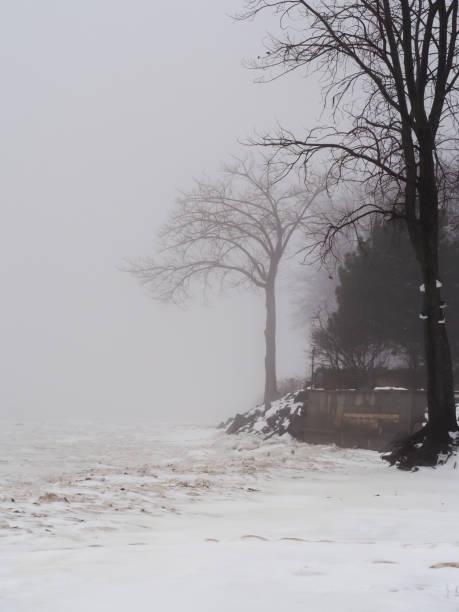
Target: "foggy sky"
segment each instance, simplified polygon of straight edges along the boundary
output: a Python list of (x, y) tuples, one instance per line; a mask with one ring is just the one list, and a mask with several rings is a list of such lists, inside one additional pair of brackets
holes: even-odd
[[(236, 23), (227, 15), (240, 9), (242, 0), (204, 0), (157, 3), (150, 0), (4, 0), (0, 24), (0, 66), (2, 78), (0, 159), (1, 185), (0, 263), (2, 284), (0, 417), (65, 417), (136, 418), (213, 422), (250, 407), (263, 391), (263, 298), (245, 293), (214, 298), (211, 307), (196, 303), (186, 311), (155, 304), (133, 278), (119, 271), (123, 259), (152, 254), (155, 232), (173, 203), (178, 188), (186, 188), (205, 171), (210, 177), (232, 153), (245, 154), (237, 140), (275, 125), (312, 127), (320, 112), (318, 85), (297, 75), (266, 85), (254, 84), (255, 74), (243, 67), (242, 60), (261, 53), (263, 33), (277, 22), (267, 17), (251, 23)], [(304, 373), (305, 338), (289, 319), (290, 297), (281, 285), (279, 375)]]

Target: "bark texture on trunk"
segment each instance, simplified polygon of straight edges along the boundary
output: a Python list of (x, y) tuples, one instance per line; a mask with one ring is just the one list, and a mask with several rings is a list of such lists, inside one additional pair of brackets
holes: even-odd
[(419, 187), (419, 239), (417, 253), (420, 261), (424, 288), (424, 297), (423, 312), (428, 317), (424, 319), (424, 336), (427, 378), (427, 391), (429, 420), (428, 435), (431, 441), (440, 443), (449, 441), (448, 432), (457, 430), (452, 361), (445, 317), (446, 311), (441, 308), (441, 274), (439, 269), (438, 236), (439, 232), (438, 221), (438, 197), (432, 152), (430, 156), (425, 150), (420, 168)]
[(452, 363), (446, 323), (443, 323), (444, 313), (440, 307), (440, 288), (436, 287), (437, 275), (428, 270), (423, 275), (425, 290), (424, 307), (423, 312), (428, 316), (424, 321), (424, 336), (427, 378), (427, 392), (430, 436), (437, 441), (447, 440), (449, 431), (457, 430), (455, 408)]
[(439, 222), (437, 177), (435, 173), (434, 150), (431, 137), (420, 138), (418, 189), (419, 208), (415, 216), (408, 220), (408, 230), (420, 265), (423, 282), (423, 301), (422, 316), (424, 328), (424, 339), (427, 381), (428, 424), (425, 428), (394, 449), (385, 458), (403, 468), (412, 469), (419, 465), (436, 465), (442, 452), (451, 452), (453, 442), (449, 433), (458, 430), (455, 405), (452, 361), (446, 323), (447, 311), (442, 307), (441, 290), (441, 272), (439, 268)]
[(265, 349), (266, 347), (265, 360), (265, 382), (264, 401), (265, 405), (278, 398), (276, 367), (276, 307), (275, 284), (274, 280), (267, 283), (265, 290), (266, 306)]
[(428, 437), (434, 442), (448, 442), (449, 438), (448, 432), (457, 430), (455, 409), (453, 373), (450, 348), (445, 320), (445, 312), (441, 307), (441, 283), (439, 265), (439, 254), (438, 191), (435, 170), (433, 146), (427, 137), (421, 144), (419, 190), (420, 259), (425, 290), (424, 297), (424, 311), (427, 317), (424, 321), (424, 336), (427, 374), (427, 387), (429, 422)]

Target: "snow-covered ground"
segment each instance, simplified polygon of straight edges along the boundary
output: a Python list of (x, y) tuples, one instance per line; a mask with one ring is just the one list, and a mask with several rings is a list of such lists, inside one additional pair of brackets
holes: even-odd
[(229, 436), (209, 428), (148, 425), (28, 424), (2, 422), (0, 438), (0, 612), (116, 612), (127, 611), (256, 612), (261, 611), (438, 612), (459, 610), (459, 470), (454, 470), (454, 461), (439, 469), (405, 473), (386, 466), (375, 452), (303, 444), (276, 437), (264, 442), (253, 435)]

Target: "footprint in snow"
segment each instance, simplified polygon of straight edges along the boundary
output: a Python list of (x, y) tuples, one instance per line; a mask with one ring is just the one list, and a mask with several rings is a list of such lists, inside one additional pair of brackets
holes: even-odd
[(313, 569), (308, 567), (309, 566), (304, 566), (303, 568), (299, 568), (299, 569), (292, 572), (293, 575), (300, 576), (319, 576), (326, 575), (326, 573), (322, 571)]

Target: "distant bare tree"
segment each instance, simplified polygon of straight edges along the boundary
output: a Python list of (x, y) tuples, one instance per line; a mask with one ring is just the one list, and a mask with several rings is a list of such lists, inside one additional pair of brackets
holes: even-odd
[(325, 252), (333, 248), (334, 239), (339, 232), (374, 214), (404, 219), (419, 264), (423, 282), (423, 316), (429, 421), (427, 426), (387, 458), (405, 469), (417, 464), (434, 464), (451, 445), (449, 432), (457, 430), (451, 357), (442, 301), (438, 249), (440, 210), (445, 201), (446, 169), (457, 158), (459, 69), (458, 20), (459, 0), (273, 0), (246, 0), (246, 11), (241, 18), (250, 18), (265, 10), (275, 11), (282, 25), (279, 36), (268, 38), (266, 54), (256, 62), (258, 67), (280, 74), (296, 70), (319, 73), (324, 85), (324, 95), (334, 112), (330, 127), (313, 129), (299, 137), (285, 130), (263, 139), (261, 144), (275, 147), (293, 156), (293, 162), (308, 162), (314, 157), (329, 154), (331, 159), (330, 179), (335, 182), (343, 179), (364, 181), (369, 200), (349, 208), (323, 225), (324, 234), (321, 244)]
[(152, 297), (167, 302), (182, 303), (189, 298), (193, 281), (200, 281), (204, 288), (214, 287), (217, 282), (221, 287), (251, 286), (265, 293), (266, 312), (265, 341), (266, 345), (264, 402), (270, 402), (277, 398), (276, 357), (276, 280), (280, 263), (297, 232), (305, 231), (311, 206), (323, 189), (323, 181), (312, 176), (307, 184), (285, 187), (281, 172), (268, 162), (259, 167), (252, 161), (239, 160), (225, 168), (220, 179), (213, 181), (197, 181), (193, 190), (182, 194), (164, 227), (160, 230), (158, 258), (148, 259), (131, 267), (130, 271), (149, 287)]
[[(335, 313), (323, 313), (328, 317), (324, 320), (322, 313), (318, 313), (314, 319), (311, 334), (312, 343), (321, 364), (333, 369), (343, 369), (363, 371), (370, 371), (378, 367), (384, 367), (387, 363), (390, 353), (390, 343), (379, 338), (373, 341), (365, 337), (363, 341), (359, 329), (355, 330), (354, 326), (340, 326)], [(367, 321), (361, 322), (366, 325)]]

